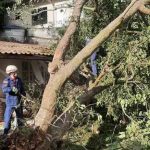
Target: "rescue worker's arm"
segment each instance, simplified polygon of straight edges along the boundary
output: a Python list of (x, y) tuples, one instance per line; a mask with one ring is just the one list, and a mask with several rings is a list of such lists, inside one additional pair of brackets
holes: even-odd
[(11, 86), (10, 88), (8, 80), (4, 80), (2, 85), (2, 89), (3, 93), (8, 93), (12, 91)]

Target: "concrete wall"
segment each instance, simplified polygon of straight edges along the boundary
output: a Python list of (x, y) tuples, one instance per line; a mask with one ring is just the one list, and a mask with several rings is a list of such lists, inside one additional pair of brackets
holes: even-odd
[(23, 43), (25, 42), (25, 29), (21, 29), (17, 28), (19, 29), (15, 28), (17, 29), (9, 28), (7, 28), (3, 30), (0, 32), (0, 39), (6, 40), (4, 39), (11, 41), (17, 41)]

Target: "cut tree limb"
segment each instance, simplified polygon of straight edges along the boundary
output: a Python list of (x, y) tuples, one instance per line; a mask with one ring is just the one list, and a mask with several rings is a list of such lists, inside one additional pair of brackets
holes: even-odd
[(139, 8), (139, 11), (145, 14), (150, 15), (150, 9), (146, 7), (143, 5), (142, 4)]

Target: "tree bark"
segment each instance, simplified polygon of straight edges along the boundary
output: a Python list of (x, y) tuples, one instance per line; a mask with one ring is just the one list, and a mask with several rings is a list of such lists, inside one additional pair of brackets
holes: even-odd
[[(52, 121), (56, 103), (57, 93), (65, 82), (78, 67), (93, 53), (96, 48), (109, 38), (114, 31), (129, 18), (136, 13), (139, 9), (142, 4), (143, 6), (143, 1), (141, 0), (133, 0), (130, 4), (121, 15), (120, 15), (100, 32), (96, 37), (92, 39), (90, 43), (81, 50), (70, 62), (70, 63), (60, 68), (53, 78), (53, 80), (49, 80), (44, 92), (40, 109), (35, 118), (35, 125), (40, 127), (41, 130), (45, 132), (47, 132), (47, 130)], [(145, 1), (148, 2), (150, 2), (150, 0)]]

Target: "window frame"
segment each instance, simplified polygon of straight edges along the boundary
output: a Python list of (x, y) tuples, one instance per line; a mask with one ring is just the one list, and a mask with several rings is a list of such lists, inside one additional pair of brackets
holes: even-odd
[(32, 11), (32, 26), (41, 25), (49, 23), (48, 22), (48, 18), (47, 7), (40, 7), (42, 8), (37, 8)]

